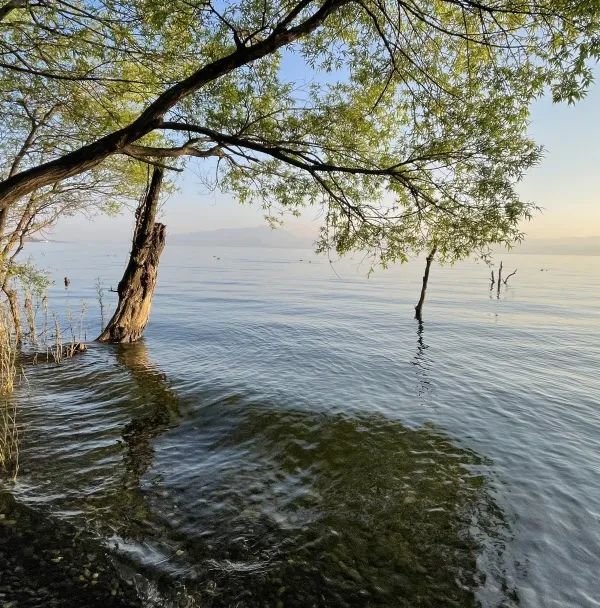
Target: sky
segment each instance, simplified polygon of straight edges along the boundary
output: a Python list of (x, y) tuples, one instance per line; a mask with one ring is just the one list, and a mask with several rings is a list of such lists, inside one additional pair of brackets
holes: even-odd
[(520, 186), (520, 192), (523, 197), (540, 205), (544, 211), (523, 227), (529, 237), (536, 238), (547, 238), (600, 236), (600, 72), (597, 72), (597, 83), (591, 89), (586, 99), (575, 105), (555, 104), (549, 99), (541, 99), (533, 106), (530, 132), (535, 140), (545, 148), (544, 158), (540, 164), (529, 172)]
[[(544, 209), (533, 220), (523, 225), (523, 229), (529, 238), (548, 238), (600, 236), (600, 69), (596, 83), (584, 100), (573, 106), (555, 104), (547, 97), (536, 102), (532, 110), (530, 131), (535, 140), (545, 148), (544, 158), (539, 166), (530, 171), (520, 186), (520, 191), (524, 199), (534, 202)], [(182, 233), (227, 228), (255, 227), (265, 222), (260, 208), (239, 205), (231, 196), (209, 191), (201, 182), (201, 166), (189, 167), (180, 179), (180, 191), (169, 196), (163, 205), (162, 218), (169, 233)], [(49, 238), (60, 240), (118, 240), (130, 238), (132, 223), (131, 213), (125, 213), (118, 217), (96, 217), (91, 221), (81, 216), (63, 219), (55, 228)], [(307, 210), (299, 219), (289, 217), (285, 225), (288, 230), (304, 236), (316, 235), (320, 221), (318, 210)]]

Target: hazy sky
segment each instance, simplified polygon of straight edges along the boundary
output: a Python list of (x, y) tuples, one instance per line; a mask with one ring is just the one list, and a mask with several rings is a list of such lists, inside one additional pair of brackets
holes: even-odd
[[(523, 227), (529, 237), (546, 238), (574, 236), (600, 236), (600, 78), (586, 99), (574, 106), (556, 105), (547, 99), (540, 100), (533, 108), (531, 130), (535, 140), (546, 148), (545, 157), (540, 166), (529, 172), (520, 189), (524, 198), (535, 202), (545, 210)], [(170, 233), (190, 232), (228, 227), (251, 227), (263, 223), (261, 209), (238, 205), (231, 197), (208, 191), (199, 178), (200, 165), (187, 170), (181, 180), (181, 192), (170, 196), (164, 205), (163, 218)], [(128, 213), (116, 218), (96, 218), (91, 222), (82, 217), (66, 218), (55, 228), (52, 238), (68, 240), (90, 239), (97, 240), (129, 238), (132, 215)], [(309, 210), (299, 219), (289, 218), (287, 228), (295, 232), (306, 234), (316, 233), (319, 222), (318, 212)]]

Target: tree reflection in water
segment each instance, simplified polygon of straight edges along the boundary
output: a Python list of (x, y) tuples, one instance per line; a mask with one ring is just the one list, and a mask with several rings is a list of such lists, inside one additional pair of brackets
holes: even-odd
[[(54, 492), (63, 491), (59, 504), (85, 514), (85, 527), (92, 527), (116, 553), (126, 577), (138, 572), (163, 599), (156, 605), (229, 607), (290, 606), (474, 607), (480, 605), (482, 585), (495, 586), (497, 602), (483, 604), (512, 606), (517, 603), (494, 563), (494, 553), (501, 555), (507, 527), (489, 492), (489, 463), (475, 452), (457, 444), (446, 433), (430, 424), (412, 428), (382, 415), (300, 410), (289, 402), (239, 393), (220, 398), (189, 388), (181, 400), (151, 360), (143, 343), (115, 348), (116, 359), (92, 365), (68, 386), (73, 398), (85, 399), (87, 416), (81, 419), (82, 426), (68, 450), (63, 437), (53, 444), (38, 444), (57, 455), (52, 466), (38, 463), (52, 477)], [(417, 357), (426, 358), (421, 330)], [(78, 408), (66, 398), (61, 408)], [(114, 445), (114, 432), (120, 433), (120, 447)]]
[(141, 341), (133, 344), (119, 344), (117, 352), (117, 361), (128, 370), (133, 380), (135, 397), (144, 403), (145, 407), (141, 414), (133, 418), (125, 427), (122, 434), (127, 450), (124, 457), (126, 474), (128, 479), (126, 485), (131, 488), (138, 487), (140, 478), (152, 464), (154, 454), (153, 439), (177, 422), (180, 416), (178, 395), (169, 387), (166, 375), (151, 362), (145, 344)]
[[(486, 577), (477, 567), (481, 554), (500, 549), (506, 527), (486, 488), (485, 463), (475, 452), (457, 446), (431, 424), (413, 429), (380, 416), (344, 417), (247, 405), (234, 407), (237, 424), (203, 452), (193, 449), (183, 459), (178, 475), (165, 480), (184, 514), (177, 522), (177, 534), (183, 541), (191, 585), (211, 606), (390, 606), (479, 606), (478, 591)], [(504, 605), (512, 605), (511, 593), (502, 592)], [(153, 510), (162, 511), (159, 500)], [(201, 465), (209, 459), (210, 467)]]
[(169, 387), (166, 375), (151, 361), (144, 341), (130, 344), (121, 344), (116, 347), (116, 361), (127, 370), (132, 381), (129, 388), (131, 403), (141, 404), (141, 408), (137, 408), (130, 421), (123, 427), (122, 436), (124, 451), (121, 479), (114, 487), (116, 492), (110, 498), (113, 505), (111, 516), (113, 528), (127, 539), (138, 540), (146, 534), (151, 535), (157, 531), (151, 529), (152, 514), (147, 506), (143, 486), (142, 478), (151, 466), (154, 458), (154, 440), (168, 429), (177, 424), (180, 416), (178, 395)]
[(430, 359), (427, 354), (428, 345), (424, 342), (424, 324), (422, 320), (418, 320), (417, 335), (417, 351), (411, 363), (415, 368), (419, 386), (417, 393), (419, 398), (423, 399), (427, 398), (431, 390), (430, 369)]

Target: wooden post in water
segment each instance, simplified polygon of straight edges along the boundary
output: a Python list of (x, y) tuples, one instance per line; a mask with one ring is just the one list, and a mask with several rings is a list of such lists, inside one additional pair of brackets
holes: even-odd
[(165, 242), (165, 225), (155, 222), (164, 169), (155, 167), (148, 191), (136, 210), (136, 222), (129, 261), (118, 287), (118, 303), (115, 313), (97, 340), (103, 342), (123, 343), (136, 341), (141, 337), (149, 319), (152, 299), (156, 283), (159, 261)]
[(501, 261), (500, 263), (498, 275), (497, 288), (497, 296), (499, 299), (500, 295), (500, 292), (502, 280), (502, 278), (503, 262)]
[(438, 247), (434, 246), (428, 255), (426, 259), (426, 265), (424, 274), (422, 282), (422, 287), (419, 301), (415, 307), (415, 318), (422, 322), (422, 309), (424, 302), (429, 279), (430, 269), (432, 263), (436, 252)]
[(505, 286), (506, 285), (507, 285), (510, 278), (516, 274), (518, 269), (516, 269), (506, 277), (503, 282)]

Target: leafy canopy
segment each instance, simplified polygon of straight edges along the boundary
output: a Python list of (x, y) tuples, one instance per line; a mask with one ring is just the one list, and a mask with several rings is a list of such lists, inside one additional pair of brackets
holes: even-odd
[(0, 182), (0, 209), (12, 208), (23, 197), (113, 166), (127, 167), (126, 158), (181, 168), (187, 160), (199, 157), (214, 174), (215, 184), (236, 194), (240, 200), (261, 204), (270, 216), (315, 204), (323, 208), (324, 224), (320, 246), (341, 252), (367, 248), (384, 264), (435, 247), (441, 260), (453, 260), (520, 237), (518, 223), (532, 213), (534, 206), (519, 199), (515, 186), (542, 151), (526, 136), (530, 101), (549, 89), (556, 100), (576, 101), (591, 83), (590, 64), (598, 58), (600, 6), (597, 1), (553, 0), (244, 0), (238, 1), (178, 0), (166, 3), (155, 0), (57, 0), (37, 3), (13, 0), (0, 9), (3, 87), (10, 93), (13, 81), (32, 88), (32, 99), (55, 99), (63, 105), (57, 119), (66, 136), (55, 138), (44, 159), (32, 158), (29, 170), (20, 171)]

